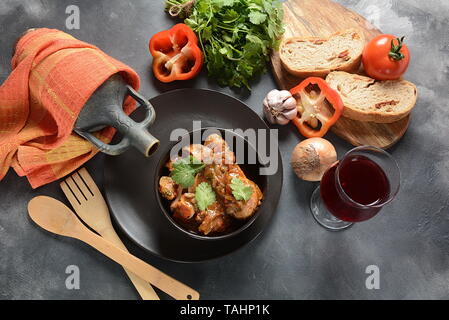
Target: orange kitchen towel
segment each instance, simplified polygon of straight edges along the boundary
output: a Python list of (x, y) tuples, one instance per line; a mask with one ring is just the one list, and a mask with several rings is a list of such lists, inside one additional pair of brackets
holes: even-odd
[[(18, 175), (27, 177), (32, 187), (36, 188), (65, 176), (79, 167), (95, 155), (98, 151), (91, 143), (72, 132), (78, 115), (87, 101), (97, 88), (111, 76), (120, 72), (131, 86), (138, 91), (140, 84), (139, 76), (131, 68), (107, 55), (95, 46), (78, 40), (62, 31), (50, 29), (37, 29), (26, 34), (18, 41), (12, 63), (12, 73), (0, 88), (0, 180), (4, 178), (10, 167), (14, 168)], [(110, 142), (115, 130), (107, 127), (96, 135), (105, 142)], [(125, 101), (124, 110), (128, 114), (134, 110), (135, 103), (129, 98)]]

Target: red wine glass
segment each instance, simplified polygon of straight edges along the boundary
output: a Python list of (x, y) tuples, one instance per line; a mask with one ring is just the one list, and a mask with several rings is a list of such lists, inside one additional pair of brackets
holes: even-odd
[(390, 154), (383, 150), (372, 146), (364, 146), (355, 148), (347, 153), (344, 158), (329, 168), (323, 176), (320, 185), (314, 192), (311, 198), (310, 206), (312, 214), (319, 224), (330, 230), (342, 230), (347, 228), (355, 222), (365, 221), (374, 217), (383, 207), (394, 199), (400, 189), (400, 171), (397, 163)]

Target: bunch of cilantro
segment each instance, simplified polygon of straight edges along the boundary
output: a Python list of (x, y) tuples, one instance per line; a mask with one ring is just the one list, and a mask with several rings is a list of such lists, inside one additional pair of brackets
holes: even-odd
[(266, 65), (272, 49), (277, 49), (283, 30), (282, 22), (283, 12), (281, 3), (277, 0), (166, 0), (167, 10), (174, 6), (181, 6), (187, 3), (194, 5), (185, 7), (190, 9), (180, 13), (180, 18), (185, 18), (184, 22), (194, 30), (198, 37), (204, 54), (209, 76), (215, 78), (221, 86), (244, 87), (250, 88), (249, 81), (256, 76), (266, 72)]

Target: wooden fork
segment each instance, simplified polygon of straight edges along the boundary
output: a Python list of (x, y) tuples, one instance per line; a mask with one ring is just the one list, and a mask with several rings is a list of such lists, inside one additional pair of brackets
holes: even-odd
[[(99, 189), (86, 169), (83, 168), (59, 184), (61, 188), (77, 214), (85, 223), (104, 238), (120, 248), (127, 251), (125, 246), (118, 236), (113, 227), (111, 221), (108, 207)], [(159, 300), (158, 296), (150, 284), (129, 271), (125, 269), (128, 276), (141, 296), (143, 300)]]

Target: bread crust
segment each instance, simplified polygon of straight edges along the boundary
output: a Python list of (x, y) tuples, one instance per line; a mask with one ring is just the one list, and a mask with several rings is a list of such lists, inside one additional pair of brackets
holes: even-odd
[[(382, 111), (362, 110), (353, 104), (349, 102), (345, 102), (345, 106), (343, 116), (353, 120), (356, 120), (364, 122), (387, 123), (391, 123), (396, 122), (404, 118), (410, 114), (414, 107), (416, 103), (417, 99), (417, 89), (416, 85), (408, 81), (401, 79), (395, 80), (400, 84), (406, 86), (411, 86), (414, 90), (414, 94), (408, 102), (407, 107), (399, 111), (395, 111), (389, 112)], [(363, 79), (369, 79), (370, 81), (374, 80), (368, 77), (352, 74), (347, 74), (348, 80), (351, 76), (354, 81), (363, 81)], [(329, 82), (335, 73), (331, 73), (327, 76), (326, 81)], [(388, 99), (387, 99), (385, 103), (388, 103)]]
[(282, 53), (282, 47), (286, 45), (287, 42), (294, 41), (299, 41), (310, 42), (321, 41), (325, 42), (330, 40), (331, 38), (340, 36), (347, 33), (356, 33), (360, 37), (360, 41), (364, 44), (365, 40), (363, 33), (355, 29), (349, 29), (347, 30), (341, 31), (334, 34), (327, 38), (319, 37), (295, 37), (287, 38), (283, 40), (280, 47), (279, 54), (280, 60), (283, 67), (287, 72), (293, 75), (301, 78), (314, 77), (318, 77), (325, 78), (330, 72), (334, 71), (357, 72), (359, 69), (362, 61), (363, 45), (361, 47), (360, 51), (356, 56), (334, 68), (324, 69), (309, 68), (300, 69), (296, 69), (288, 64), (286, 61), (286, 59)]

